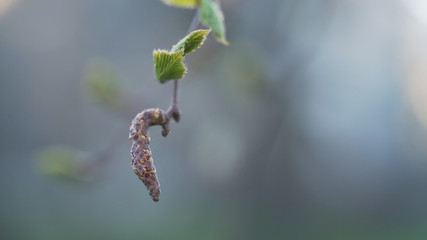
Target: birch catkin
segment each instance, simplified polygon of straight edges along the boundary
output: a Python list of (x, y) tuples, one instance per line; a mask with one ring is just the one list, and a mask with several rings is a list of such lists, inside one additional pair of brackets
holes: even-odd
[(164, 112), (158, 108), (151, 108), (143, 111), (136, 115), (132, 122), (129, 132), (129, 139), (132, 143), (131, 152), (132, 160), (131, 165), (133, 168), (135, 173), (142, 181), (145, 185), (150, 195), (155, 202), (159, 201), (160, 191), (160, 185), (158, 180), (149, 145), (150, 141), (150, 137), (148, 131), (148, 127), (156, 125), (161, 125), (163, 128), (163, 136), (167, 135), (167, 127), (168, 119), (165, 112)]

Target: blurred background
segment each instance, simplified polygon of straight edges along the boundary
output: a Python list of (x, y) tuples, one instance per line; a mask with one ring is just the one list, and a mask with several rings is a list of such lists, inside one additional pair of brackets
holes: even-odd
[(210, 37), (202, 48), (185, 59), (190, 71), (182, 83), (180, 105), (183, 115), (179, 124), (172, 123), (170, 136), (162, 138), (159, 127), (151, 127), (152, 151), (162, 189), (160, 203), (154, 203), (130, 166), (128, 131), (131, 119), (141, 110), (151, 107), (167, 109), (172, 95), (172, 83), (159, 84), (153, 76), (152, 49), (169, 48), (185, 35), (195, 11), (168, 7), (158, 0), (0, 0), (0, 200), (0, 239), (423, 239), (427, 237), (427, 0), (382, 0), (368, 1), (346, 0), (222, 0), (230, 46), (224, 47)]

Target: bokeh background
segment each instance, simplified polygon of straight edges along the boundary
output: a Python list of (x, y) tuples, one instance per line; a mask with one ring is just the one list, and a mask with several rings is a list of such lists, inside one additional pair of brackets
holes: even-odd
[(169, 7), (158, 0), (0, 0), (0, 239), (362, 239), (427, 239), (427, 0), (379, 0), (371, 1), (349, 0), (222, 0), (230, 46), (224, 47), (210, 37), (202, 48), (186, 58), (189, 72), (182, 84), (180, 106), (183, 113), (180, 124), (172, 123), (170, 136), (162, 138), (158, 127), (151, 129), (152, 149), (162, 188), (160, 203), (152, 202), (143, 184), (136, 178), (130, 166), (128, 131), (131, 120), (136, 113), (148, 107), (168, 108), (173, 83), (161, 85), (153, 77), (152, 49), (168, 48), (185, 35), (195, 11)]

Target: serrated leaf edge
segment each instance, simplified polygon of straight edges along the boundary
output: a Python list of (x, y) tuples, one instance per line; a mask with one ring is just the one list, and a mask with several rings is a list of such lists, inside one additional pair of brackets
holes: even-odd
[[(182, 79), (187, 73), (187, 68), (183, 61), (184, 59), (183, 53), (183, 49), (179, 51), (175, 52), (172, 53), (172, 52), (162, 49), (158, 49), (153, 51), (153, 58), (154, 58), (156, 54), (167, 54), (173, 57), (173, 55), (177, 55), (178, 56), (175, 60), (175, 61), (169, 63), (170, 66), (166, 68), (165, 68), (163, 72), (167, 72), (167, 69), (173, 65), (175, 63), (179, 61), (182, 65), (184, 69), (184, 71), (181, 77), (176, 79)], [(164, 83), (170, 80), (174, 80), (172, 79), (168, 79), (164, 80), (160, 78), (159, 77), (157, 73), (157, 62), (154, 62), (154, 66), (156, 77), (161, 83)]]
[[(217, 2), (210, 0), (200, 0), (200, 6), (199, 17), (202, 24), (212, 29), (213, 30), (212, 32), (216, 41), (223, 44), (224, 45), (228, 47), (229, 43), (226, 39), (226, 33), (225, 18), (219, 2)], [(221, 25), (222, 25), (223, 31), (222, 33), (215, 30), (210, 23), (211, 22), (206, 22), (202, 17), (204, 13), (203, 14), (203, 9), (202, 5), (204, 4), (208, 4), (209, 3), (210, 4), (210, 8), (215, 12)]]
[[(184, 55), (182, 56), (185, 56), (190, 53), (194, 52), (195, 50), (199, 48), (203, 45), (207, 38), (207, 37), (211, 31), (211, 29), (199, 29), (192, 32), (180, 40), (179, 40), (177, 44), (173, 45), (171, 49), (171, 52), (175, 52), (177, 50), (174, 50), (177, 46), (182, 44), (183, 46), (182, 50), (184, 50)], [(186, 51), (185, 46), (185, 42), (188, 40), (192, 40), (188, 38), (195, 32), (199, 32), (195, 34), (197, 35), (192, 36), (193, 39), (198, 37), (201, 36), (202, 36), (202, 40), (199, 44), (198, 46), (187, 52)]]

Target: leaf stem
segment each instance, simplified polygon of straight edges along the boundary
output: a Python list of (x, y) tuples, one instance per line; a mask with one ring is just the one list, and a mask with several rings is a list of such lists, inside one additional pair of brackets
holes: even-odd
[[(176, 122), (179, 122), (181, 114), (181, 113), (178, 107), (178, 101), (180, 89), (180, 79), (175, 79), (177, 80), (174, 80), (173, 94), (171, 104), (166, 114), (169, 119), (172, 117)], [(200, 27), (199, 10), (197, 10), (195, 14), (188, 30), (187, 33), (188, 34)]]

